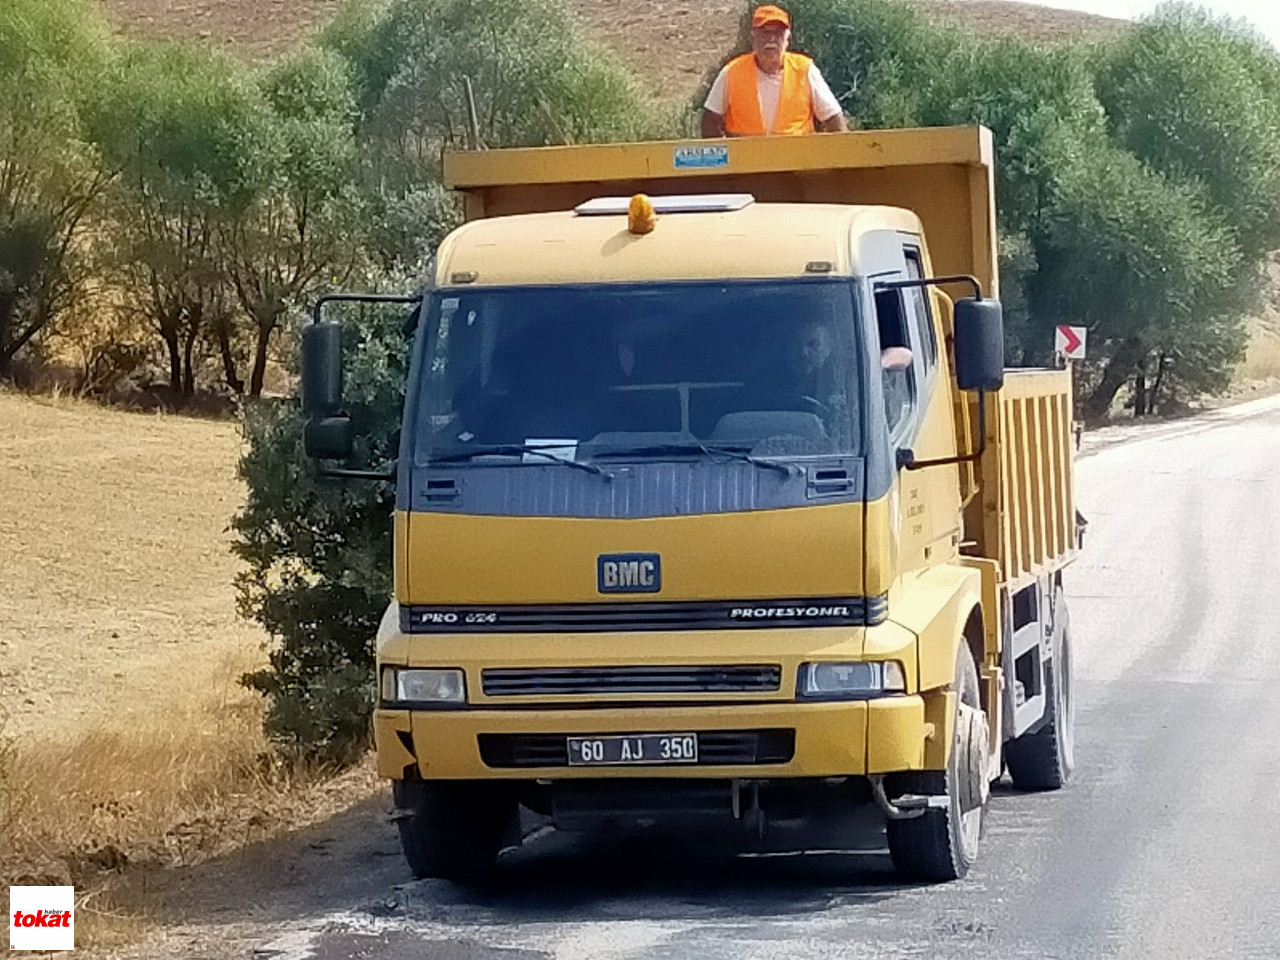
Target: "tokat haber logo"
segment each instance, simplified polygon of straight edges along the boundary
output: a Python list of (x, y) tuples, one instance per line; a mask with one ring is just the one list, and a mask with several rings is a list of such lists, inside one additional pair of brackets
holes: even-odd
[(74, 886), (11, 886), (9, 912), (11, 950), (74, 950)]

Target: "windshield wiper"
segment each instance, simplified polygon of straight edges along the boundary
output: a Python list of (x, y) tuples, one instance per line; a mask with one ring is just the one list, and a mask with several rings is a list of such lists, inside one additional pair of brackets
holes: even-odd
[(728, 447), (712, 446), (699, 442), (694, 443), (654, 445), (618, 450), (604, 451), (595, 455), (597, 459), (629, 457), (653, 457), (686, 455), (694, 453), (701, 453), (713, 459), (718, 456), (749, 463), (755, 466), (777, 472), (787, 477), (793, 476), (792, 467), (788, 464), (758, 458), (742, 451)]
[(536, 445), (516, 444), (489, 445), (429, 458), (429, 465), (467, 462), (483, 456), (513, 456), (527, 454), (544, 458), (552, 462), (581, 470), (612, 480), (612, 475), (592, 464), (565, 458)]

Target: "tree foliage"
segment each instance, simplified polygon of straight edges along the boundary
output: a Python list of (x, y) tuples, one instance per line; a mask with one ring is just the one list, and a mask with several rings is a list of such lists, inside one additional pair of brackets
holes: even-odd
[(1280, 68), (1274, 48), (1246, 28), (1186, 5), (1171, 5), (1126, 34), (1102, 54), (1097, 74), (1099, 95), (1116, 142), (1173, 180), (1196, 182), (1234, 228), (1247, 255), (1254, 259), (1280, 247)]
[(265, 107), (262, 135), (252, 158), (253, 176), (231, 214), (224, 222), (223, 242), (236, 295), (254, 329), (256, 341), (249, 390), (254, 398), (261, 394), (272, 339), (290, 305), (327, 284), (341, 284), (362, 259), (361, 206), (354, 184), (356, 170), (355, 103), (346, 65), (338, 56), (320, 49), (307, 49), (274, 67), (261, 78), (260, 91)]
[[(492, 146), (525, 146), (637, 138), (654, 131), (654, 111), (642, 99), (632, 78), (586, 39), (563, 5), (552, 0), (394, 0), (380, 17), (350, 15), (331, 30), (324, 42), (349, 58), (357, 79), (365, 135), (386, 144), (417, 174), (433, 172), (440, 146), (467, 146), (478, 131), (480, 142)], [(475, 108), (475, 131), (472, 127), (471, 103)]]
[[(1149, 354), (1178, 354), (1194, 343), (1233, 333), (1229, 324), (1237, 318), (1234, 285), (1244, 258), (1230, 226), (1211, 208), (1202, 192), (1189, 185), (1173, 183), (1132, 155), (1104, 141), (1096, 141), (1063, 161), (1052, 184), (1048, 213), (1038, 233), (1038, 269), (1029, 282), (1029, 297), (1039, 330), (1047, 335), (1057, 323), (1075, 323), (1097, 332), (1110, 351), (1109, 363), (1086, 403), (1087, 416), (1104, 416), (1119, 388), (1135, 373), (1144, 371)], [(1227, 369), (1206, 364), (1201, 387), (1211, 387)]]

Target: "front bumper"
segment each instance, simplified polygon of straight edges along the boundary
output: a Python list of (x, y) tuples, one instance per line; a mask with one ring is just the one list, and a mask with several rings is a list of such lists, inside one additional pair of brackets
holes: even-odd
[[(762, 702), (732, 705), (647, 706), (571, 709), (561, 707), (419, 711), (376, 709), (374, 726), (379, 774), (394, 779), (415, 775), (428, 779), (730, 778), (840, 777), (945, 767), (945, 745), (949, 743), (947, 692), (929, 696), (905, 695), (862, 701), (826, 702)], [(795, 730), (795, 750), (790, 762), (766, 764), (495, 768), (482, 760), (478, 738), (481, 734), (534, 735), (587, 735), (750, 730), (766, 728)]]

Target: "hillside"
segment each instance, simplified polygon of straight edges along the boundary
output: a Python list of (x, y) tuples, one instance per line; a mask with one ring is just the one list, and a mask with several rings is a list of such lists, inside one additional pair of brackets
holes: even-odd
[[(571, 0), (589, 31), (666, 98), (679, 101), (693, 94), (705, 72), (719, 61), (734, 43), (743, 0), (670, 0), (655, 4), (638, 4), (631, 0)], [(289, 47), (335, 12), (342, 0), (100, 0), (111, 22), (127, 35), (151, 37), (192, 37), (210, 40), (254, 58), (270, 57)], [(907, 0), (929, 17), (950, 19), (986, 35), (1016, 35), (1038, 40), (1053, 40), (1106, 33), (1123, 27), (1123, 21), (1006, 0)]]
[[(617, 53), (621, 60), (665, 97), (679, 101), (693, 95), (707, 71), (718, 64), (735, 43), (739, 17), (745, 5), (741, 0), (671, 0), (660, 4), (640, 5), (631, 0), (572, 0), (591, 34)], [(1123, 28), (1125, 21), (1008, 0), (906, 0), (928, 18), (949, 20), (987, 36), (1019, 36), (1034, 40), (1060, 40), (1108, 33)]]
[(341, 0), (98, 0), (108, 19), (120, 32), (131, 36), (162, 39), (194, 38), (212, 41), (251, 57), (268, 57), (286, 49), (327, 19), (340, 6)]

